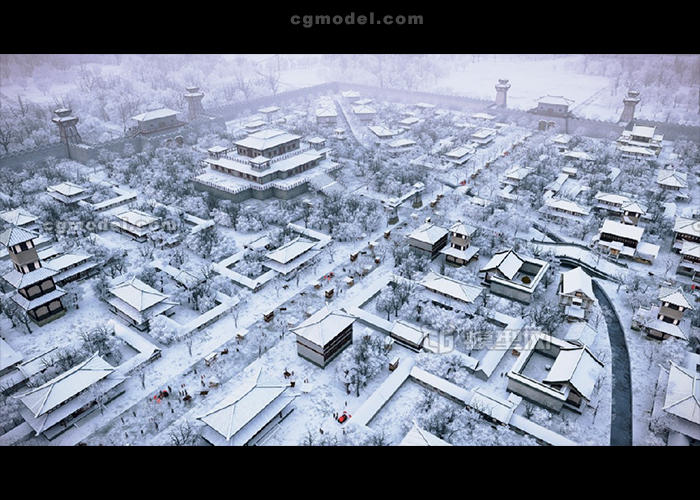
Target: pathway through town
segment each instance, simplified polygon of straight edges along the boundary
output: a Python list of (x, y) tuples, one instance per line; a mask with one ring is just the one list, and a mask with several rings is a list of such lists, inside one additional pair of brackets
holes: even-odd
[(593, 279), (593, 290), (603, 312), (606, 320), (612, 355), (612, 397), (611, 436), (610, 445), (615, 446), (632, 446), (632, 396), (630, 360), (623, 328), (611, 302), (599, 284)]

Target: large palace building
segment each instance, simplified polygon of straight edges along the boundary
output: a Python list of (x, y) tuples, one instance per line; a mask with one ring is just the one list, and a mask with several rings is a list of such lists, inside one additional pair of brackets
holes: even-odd
[(308, 190), (308, 184), (313, 177), (319, 177), (320, 185), (324, 184), (322, 176), (341, 166), (329, 159), (330, 148), (325, 147), (325, 140), (311, 139), (303, 142), (301, 136), (277, 129), (263, 129), (233, 143), (232, 147), (215, 146), (208, 150), (209, 155), (203, 162), (203, 172), (194, 178), (195, 188), (238, 202), (252, 197), (262, 199), (273, 197), (290, 199)]

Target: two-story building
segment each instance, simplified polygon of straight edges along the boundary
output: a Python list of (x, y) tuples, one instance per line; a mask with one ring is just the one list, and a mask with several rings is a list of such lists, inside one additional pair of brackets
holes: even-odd
[(420, 226), (410, 234), (408, 238), (410, 247), (415, 250), (423, 253), (429, 255), (431, 259), (435, 259), (440, 253), (447, 243), (449, 231), (442, 227), (436, 225), (432, 223), (426, 222)]
[(685, 242), (694, 243), (700, 243), (700, 219), (693, 219), (679, 216), (675, 218), (673, 232), (674, 230), (674, 238), (672, 246), (672, 250), (677, 253), (681, 251)]
[(563, 310), (569, 321), (579, 321), (587, 319), (592, 309), (597, 303), (593, 290), (591, 278), (580, 266), (569, 271), (560, 273), (560, 281), (558, 289), (559, 303)]
[(638, 226), (628, 225), (610, 219), (606, 219), (600, 229), (598, 234), (597, 241), (598, 246), (607, 250), (609, 254), (616, 257), (622, 255), (631, 258), (635, 256), (636, 250), (641, 241), (644, 229)]
[(632, 328), (646, 333), (648, 337), (660, 340), (664, 340), (670, 337), (687, 340), (687, 335), (682, 327), (683, 317), (687, 309), (694, 309), (689, 300), (680, 288), (661, 287), (658, 295), (659, 305), (655, 305), (648, 308), (640, 306), (635, 313), (632, 320)]
[(688, 195), (685, 191), (689, 188), (687, 173), (677, 171), (673, 169), (661, 169), (657, 175), (656, 183), (662, 191), (667, 191), (673, 194), (675, 198), (683, 200), (688, 199)]
[(692, 281), (700, 282), (700, 243), (698, 243), (687, 241), (683, 241), (680, 253), (682, 257), (676, 272), (679, 274), (691, 277)]
[(653, 158), (658, 156), (662, 148), (663, 135), (656, 133), (656, 127), (634, 125), (631, 130), (624, 130), (617, 141), (618, 149), (622, 152), (624, 156), (648, 158)]
[(298, 355), (323, 369), (353, 341), (353, 327), (356, 317), (326, 305), (296, 327), (289, 329), (296, 335)]
[(261, 156), (270, 159), (290, 152), (299, 149), (300, 145), (301, 136), (287, 132), (283, 130), (270, 128), (253, 133), (242, 139), (233, 142), (238, 155), (250, 158), (256, 158)]
[(449, 245), (444, 247), (440, 252), (445, 255), (445, 259), (448, 264), (459, 266), (467, 264), (471, 261), (478, 259), (479, 247), (471, 246), (471, 239), (477, 229), (473, 226), (458, 221), (450, 227), (449, 234)]
[(158, 230), (160, 227), (161, 218), (138, 210), (127, 210), (114, 216), (115, 220), (111, 221), (111, 227), (116, 232), (127, 234), (137, 242), (145, 242), (153, 232)]
[(56, 200), (66, 204), (73, 204), (87, 199), (91, 197), (91, 194), (84, 188), (72, 182), (64, 182), (47, 187), (47, 191), (50, 196)]
[(596, 204), (594, 208), (604, 210), (619, 215), (622, 223), (637, 226), (641, 217), (647, 214), (647, 209), (637, 202), (624, 195), (603, 192), (599, 191), (595, 196)]

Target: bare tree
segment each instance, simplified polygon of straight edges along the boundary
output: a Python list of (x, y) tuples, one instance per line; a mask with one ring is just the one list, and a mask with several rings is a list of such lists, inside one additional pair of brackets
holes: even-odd
[(183, 421), (169, 430), (169, 435), (171, 442), (174, 446), (191, 446), (195, 444), (197, 437), (197, 435), (191, 425), (188, 421)]

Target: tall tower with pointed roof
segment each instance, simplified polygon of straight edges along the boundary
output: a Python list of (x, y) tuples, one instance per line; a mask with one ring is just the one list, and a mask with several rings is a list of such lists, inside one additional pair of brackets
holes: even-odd
[(0, 244), (7, 248), (14, 269), (1, 277), (17, 291), (10, 297), (35, 323), (41, 326), (63, 315), (66, 311), (60, 299), (67, 293), (55, 285), (53, 277), (57, 272), (42, 266), (34, 244), (34, 239), (38, 237), (36, 233), (14, 226), (9, 228), (0, 234)]

